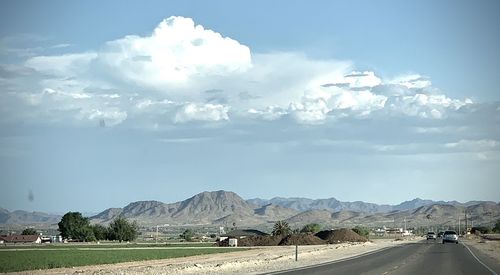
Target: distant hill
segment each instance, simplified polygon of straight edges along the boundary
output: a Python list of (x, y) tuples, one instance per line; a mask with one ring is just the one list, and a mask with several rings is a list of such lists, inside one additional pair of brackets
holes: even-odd
[(465, 203), (461, 203), (456, 201), (440, 201), (426, 200), (418, 198), (395, 205), (379, 204), (364, 202), (363, 201), (347, 202), (340, 201), (334, 198), (322, 199), (294, 198), (277, 197), (267, 200), (258, 198), (246, 200), (249, 202), (259, 205), (263, 205), (271, 203), (275, 205), (279, 205), (283, 207), (291, 208), (299, 211), (316, 210), (326, 210), (332, 212), (336, 212), (345, 210), (350, 211), (373, 214), (378, 213), (388, 213), (392, 211), (403, 211), (416, 209), (420, 207), (434, 204), (460, 206), (464, 207), (484, 203), (493, 203), (495, 202), (477, 201), (470, 201)]
[[(178, 225), (268, 226), (279, 220), (284, 220), (296, 228), (308, 223), (318, 223), (328, 227), (346, 227), (358, 225), (373, 226), (397, 226), (402, 227), (406, 221), (408, 227), (422, 226), (451, 227), (458, 223), (458, 218), (464, 220), (467, 212), (469, 224), (490, 224), (500, 218), (500, 203), (485, 201), (473, 201), (464, 203), (426, 200), (418, 198), (395, 205), (381, 205), (359, 201), (351, 202), (343, 202), (334, 198), (324, 199), (292, 198), (255, 199), (245, 200), (233, 192), (220, 190), (212, 192), (202, 192), (182, 201), (171, 203), (166, 203), (158, 201), (139, 201), (131, 203), (122, 208), (110, 208), (90, 217), (92, 223), (106, 224), (121, 216), (136, 221), (142, 225), (147, 226), (163, 224)], [(37, 223), (54, 224), (60, 221), (61, 216), (37, 212), (16, 211), (10, 212), (5, 209), (0, 208), (0, 224), (33, 224)]]
[(47, 224), (53, 224), (59, 222), (62, 216), (60, 215), (49, 214), (41, 212), (31, 212), (20, 210), (16, 210), (11, 212), (6, 209), (0, 208), (0, 224), (19, 225)]
[[(208, 224), (252, 226), (272, 223), (277, 220), (285, 220), (295, 228), (308, 223), (318, 223), (328, 227), (353, 226), (360, 224), (371, 226), (403, 226), (405, 219), (408, 226), (418, 226), (434, 224), (440, 224), (444, 226), (450, 226), (454, 224), (461, 213), (468, 211), (470, 221), (477, 224), (486, 222), (500, 214), (500, 206), (493, 202), (469, 202), (465, 203), (425, 200), (418, 198), (395, 205), (381, 205), (359, 201), (351, 202), (343, 202), (334, 198), (326, 199), (290, 198), (277, 197), (269, 200), (257, 199), (244, 200), (235, 193), (226, 191), (217, 191), (213, 192), (203, 192), (183, 201), (168, 204), (156, 201), (141, 201), (132, 203), (123, 208), (110, 208), (91, 218), (93, 223), (107, 223), (119, 216), (135, 220), (143, 224), (197, 225)], [(484, 213), (489, 213), (490, 217), (485, 217)]]
[(369, 213), (386, 212), (392, 210), (392, 206), (388, 205), (381, 205), (359, 201), (351, 202), (343, 202), (334, 198), (322, 199), (294, 198), (288, 198), (276, 197), (269, 200), (261, 199), (260, 198), (250, 199), (248, 201), (259, 205), (272, 204), (294, 209), (298, 211), (317, 210), (326, 210), (332, 212), (345, 210), (363, 212)]

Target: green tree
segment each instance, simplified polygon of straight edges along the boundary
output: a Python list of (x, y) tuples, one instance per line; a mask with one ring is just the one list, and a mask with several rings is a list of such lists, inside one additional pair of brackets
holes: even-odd
[(321, 225), (320, 225), (316, 223), (309, 223), (311, 224), (307, 224), (299, 231), (302, 233), (314, 233), (312, 234), (319, 232), (321, 229)]
[(91, 225), (91, 228), (95, 237), (96, 240), (103, 240), (107, 239), (108, 235), (108, 228), (105, 227), (99, 224), (93, 224), (95, 225)]
[(187, 229), (180, 235), (180, 239), (181, 238), (187, 241), (191, 241), (193, 239), (194, 235), (195, 235), (193, 230), (189, 229)]
[(474, 234), (489, 234), (492, 230), (492, 229), (486, 226), (476, 226), (471, 228), (471, 233)]
[(496, 222), (494, 227), (493, 230), (495, 233), (500, 233), (500, 220), (499, 218)]
[(111, 240), (117, 240), (121, 242), (124, 241), (132, 241), (136, 239), (138, 235), (138, 226), (136, 222), (130, 222), (126, 219), (122, 217), (117, 217), (109, 226), (109, 234), (108, 238)]
[(33, 228), (27, 228), (23, 230), (21, 234), (22, 235), (36, 235), (38, 234), (36, 230)]
[(290, 227), (287, 222), (283, 221), (284, 220), (279, 220), (274, 224), (272, 232), (272, 235), (276, 236), (279, 235), (288, 235), (291, 231)]
[(370, 230), (368, 228), (360, 226), (357, 226), (352, 229), (352, 230), (357, 233), (357, 234), (366, 238), (369, 238), (369, 234)]
[(58, 225), (61, 236), (65, 239), (70, 239), (80, 241), (92, 241), (96, 239), (91, 228), (90, 227), (90, 223), (88, 218), (84, 218), (81, 213), (77, 212), (67, 212), (62, 218)]

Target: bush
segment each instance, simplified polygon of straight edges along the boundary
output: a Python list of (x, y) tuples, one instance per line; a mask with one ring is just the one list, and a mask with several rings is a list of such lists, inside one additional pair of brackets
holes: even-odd
[(36, 230), (33, 228), (27, 228), (23, 230), (21, 234), (24, 235), (36, 235), (38, 234)]
[(496, 233), (500, 233), (500, 220), (499, 218), (496, 222), (495, 227), (494, 225), (493, 231)]
[(306, 225), (299, 231), (302, 233), (312, 233), (314, 234), (320, 231), (322, 226), (316, 223), (311, 223)]
[(132, 241), (136, 239), (138, 234), (138, 227), (136, 222), (129, 222), (126, 218), (119, 217), (113, 221), (109, 226), (108, 233), (108, 238), (111, 240), (117, 240), (121, 242), (124, 241)]
[(471, 233), (474, 234), (486, 234), (491, 233), (491, 229), (485, 226), (479, 226), (477, 227), (472, 227), (471, 229)]
[(104, 240), (108, 238), (109, 233), (107, 228), (99, 224), (93, 224), (95, 225), (91, 225), (91, 228), (95, 237), (96, 240)]
[(357, 234), (366, 238), (370, 238), (369, 237), (370, 230), (368, 228), (360, 226), (357, 226), (352, 229), (352, 230), (357, 233)]
[(189, 229), (186, 229), (179, 237), (187, 241), (191, 241), (193, 239), (194, 235), (194, 234), (193, 230)]

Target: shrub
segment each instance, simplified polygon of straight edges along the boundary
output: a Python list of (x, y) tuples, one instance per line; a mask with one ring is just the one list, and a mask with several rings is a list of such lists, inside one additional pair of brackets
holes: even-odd
[(194, 234), (193, 230), (189, 229), (187, 229), (180, 235), (180, 239), (181, 238), (187, 241), (191, 241), (193, 239), (194, 235)]
[(357, 233), (357, 234), (366, 238), (370, 238), (369, 237), (370, 230), (368, 228), (360, 226), (357, 226), (352, 229), (352, 230)]
[(486, 234), (491, 233), (491, 229), (485, 226), (478, 226), (476, 227), (472, 227), (471, 229), (471, 233), (474, 234)]
[(299, 231), (302, 233), (312, 233), (314, 234), (320, 231), (322, 226), (316, 223), (311, 223), (306, 225)]

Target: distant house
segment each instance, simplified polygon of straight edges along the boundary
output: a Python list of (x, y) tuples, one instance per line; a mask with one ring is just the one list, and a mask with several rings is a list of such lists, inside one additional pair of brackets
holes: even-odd
[(218, 238), (217, 242), (219, 246), (237, 246), (238, 244), (238, 240), (241, 239), (249, 237), (260, 236), (266, 236), (269, 234), (253, 229), (238, 229), (228, 232), (227, 234), (223, 234)]
[(228, 238), (234, 238), (239, 239), (247, 237), (258, 236), (264, 236), (268, 235), (268, 234), (258, 230), (252, 229), (238, 229), (229, 232), (226, 234), (221, 235), (220, 238), (222, 240)]
[(7, 236), (0, 236), (0, 241), (2, 241), (5, 243), (41, 243), (42, 241), (40, 235), (11, 235)]

